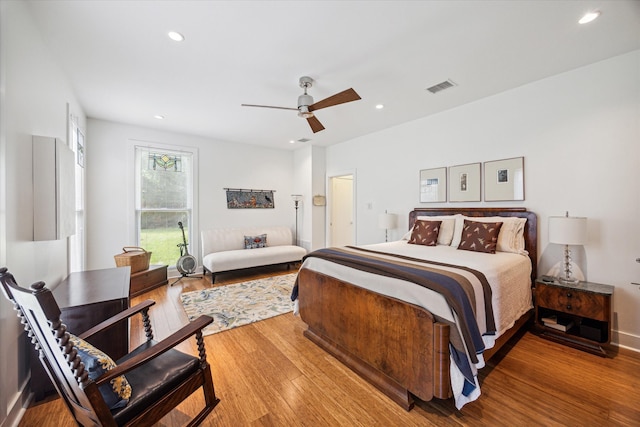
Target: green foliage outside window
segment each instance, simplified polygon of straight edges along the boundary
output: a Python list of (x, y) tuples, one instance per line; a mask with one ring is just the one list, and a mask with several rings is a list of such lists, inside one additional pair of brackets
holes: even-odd
[(183, 242), (182, 233), (178, 226), (178, 221), (183, 223), (187, 240), (189, 253), (194, 252), (189, 240), (189, 228), (191, 220), (192, 163), (192, 155), (183, 153), (161, 153), (153, 152), (141, 147), (138, 152), (138, 192), (137, 196), (138, 216), (138, 234), (139, 246), (152, 253), (150, 264), (165, 264), (171, 266), (175, 265), (180, 256), (180, 248), (177, 246)]

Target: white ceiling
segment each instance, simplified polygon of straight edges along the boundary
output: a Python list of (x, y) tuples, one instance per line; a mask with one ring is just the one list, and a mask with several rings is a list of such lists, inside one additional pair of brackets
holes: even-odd
[[(480, 99), (527, 83), (640, 48), (640, 1), (449, 1), (48, 1), (32, 1), (29, 5), (46, 44), (71, 81), (79, 101), (89, 117), (208, 137), (214, 139), (287, 149), (299, 148), (303, 143), (289, 144), (290, 139), (311, 138), (306, 144), (331, 145)], [(318, 101), (352, 86), (363, 100), (319, 110), (315, 115), (327, 129), (314, 135), (307, 124), (295, 111), (242, 107), (242, 103), (297, 107), (297, 96), (302, 93), (297, 80), (305, 74), (316, 80), (309, 93)], [(459, 85), (434, 96), (424, 89), (449, 78)], [(576, 23), (583, 13), (595, 9), (602, 11), (600, 18), (584, 26)], [(181, 32), (187, 39), (179, 44), (166, 37), (169, 30)], [(374, 108), (380, 102), (386, 106), (381, 111)], [(165, 120), (153, 119), (156, 114), (165, 115)]]

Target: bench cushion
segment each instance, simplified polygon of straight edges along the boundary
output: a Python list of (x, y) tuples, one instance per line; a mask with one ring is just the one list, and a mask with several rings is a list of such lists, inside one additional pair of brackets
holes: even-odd
[(262, 248), (232, 250), (228, 251), (211, 253), (203, 257), (203, 265), (208, 271), (217, 272), (233, 270), (254, 267), (275, 264), (300, 261), (306, 253), (305, 249), (301, 247), (290, 245), (282, 246), (269, 246)]

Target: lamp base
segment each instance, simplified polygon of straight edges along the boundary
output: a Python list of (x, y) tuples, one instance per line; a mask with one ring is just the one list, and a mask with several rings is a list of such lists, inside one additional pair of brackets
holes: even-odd
[(556, 278), (560, 283), (569, 284), (576, 284), (580, 282), (580, 280), (572, 277), (564, 277), (560, 276)]
[(565, 245), (564, 252), (564, 275), (560, 275), (556, 278), (559, 282), (567, 284), (576, 284), (580, 281), (573, 277), (571, 265), (572, 263), (571, 253), (569, 245)]

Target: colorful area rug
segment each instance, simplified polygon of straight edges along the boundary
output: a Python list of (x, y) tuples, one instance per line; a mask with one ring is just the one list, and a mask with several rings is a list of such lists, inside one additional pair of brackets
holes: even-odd
[(212, 288), (204, 290), (188, 292), (181, 294), (181, 298), (184, 309), (190, 321), (203, 314), (213, 317), (214, 322), (203, 330), (203, 335), (209, 335), (293, 311), (293, 303), (290, 298), (297, 273), (282, 275)]

